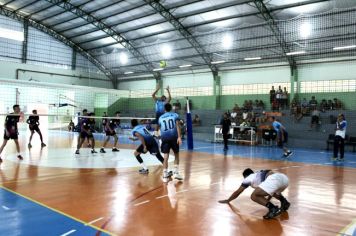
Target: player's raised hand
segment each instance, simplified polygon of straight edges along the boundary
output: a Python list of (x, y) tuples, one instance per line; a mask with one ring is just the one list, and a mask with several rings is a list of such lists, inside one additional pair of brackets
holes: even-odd
[(170, 87), (168, 86), (167, 85), (166, 90), (169, 91)]

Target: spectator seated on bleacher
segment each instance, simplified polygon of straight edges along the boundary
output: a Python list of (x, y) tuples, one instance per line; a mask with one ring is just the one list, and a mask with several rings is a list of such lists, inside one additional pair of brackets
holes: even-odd
[(336, 98), (334, 98), (335, 111), (336, 110), (341, 110), (342, 108), (342, 104), (340, 100)]
[(279, 111), (279, 106), (278, 101), (279, 100), (275, 99), (274, 100), (272, 103), (272, 111), (274, 112), (275, 111)]
[(310, 110), (312, 110), (312, 111), (317, 108), (318, 103), (316, 99), (315, 100), (315, 96), (312, 96), (312, 98), (309, 102)]
[(322, 99), (321, 103), (320, 104), (320, 108), (321, 112), (326, 112), (324, 111), (328, 110), (328, 105), (326, 99)]
[(304, 116), (305, 115), (309, 114), (309, 108), (310, 110), (309, 102), (305, 99), (307, 98), (303, 98), (303, 101), (301, 103), (301, 112)]
[(264, 109), (265, 107), (264, 102), (261, 100), (259, 100), (258, 107)]
[(295, 115), (297, 113), (298, 105), (299, 105), (296, 99), (297, 98), (294, 98), (291, 103), (290, 112), (291, 115)]
[(316, 125), (319, 125), (320, 123), (320, 112), (316, 107), (313, 111), (312, 109), (311, 116), (311, 120), (310, 127), (313, 128), (315, 124)]
[(334, 110), (335, 108), (335, 106), (333, 102), (331, 101), (333, 100), (328, 100), (327, 106), (328, 108), (328, 110)]
[(201, 121), (198, 115), (196, 114), (194, 117), (193, 121), (192, 122), (193, 126), (200, 126), (201, 125)]
[(180, 104), (179, 100), (176, 100), (175, 104), (174, 102), (173, 105), (173, 109), (174, 111), (178, 111), (181, 110), (181, 102)]

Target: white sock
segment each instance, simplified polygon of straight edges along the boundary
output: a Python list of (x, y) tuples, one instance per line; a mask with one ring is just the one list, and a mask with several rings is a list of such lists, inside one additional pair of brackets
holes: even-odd
[(18, 152), (17, 155), (18, 156), (21, 154)]
[(142, 168), (146, 170), (147, 169), (148, 169), (146, 165), (143, 163), (141, 163)]
[(174, 171), (172, 172), (177, 173), (179, 172), (178, 167), (178, 165), (174, 165)]

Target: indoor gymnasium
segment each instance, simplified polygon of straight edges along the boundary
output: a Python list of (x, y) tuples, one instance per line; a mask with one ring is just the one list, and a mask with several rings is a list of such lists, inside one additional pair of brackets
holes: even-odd
[(88, 236), (92, 235), (145, 236), (282, 236), (356, 236), (356, 0), (0, 0), (0, 236)]

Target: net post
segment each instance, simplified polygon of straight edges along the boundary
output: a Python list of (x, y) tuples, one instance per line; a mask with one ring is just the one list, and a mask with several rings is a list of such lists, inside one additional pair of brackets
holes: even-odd
[(192, 150), (194, 149), (193, 138), (192, 118), (190, 110), (189, 101), (188, 97), (186, 97), (186, 99), (187, 105), (186, 103), (187, 109), (186, 114), (187, 132), (187, 146), (188, 150)]

